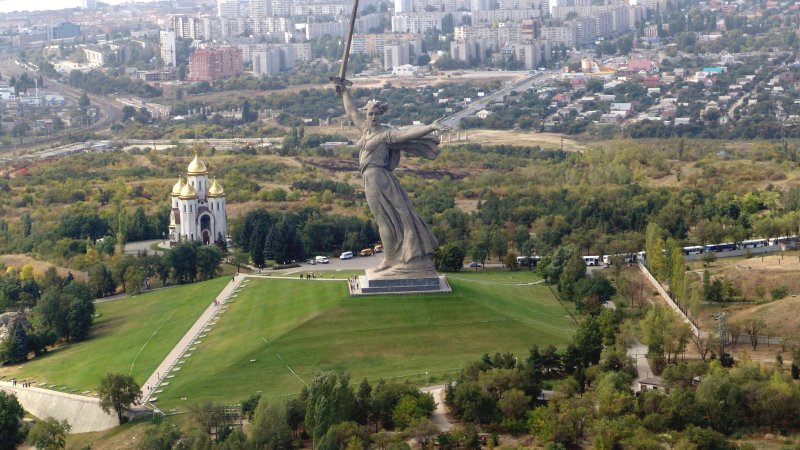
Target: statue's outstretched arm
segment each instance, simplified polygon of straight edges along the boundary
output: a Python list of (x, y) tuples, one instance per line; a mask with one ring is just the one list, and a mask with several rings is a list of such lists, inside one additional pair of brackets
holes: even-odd
[(447, 131), (452, 128), (442, 123), (440, 119), (438, 119), (429, 125), (419, 126), (413, 127), (409, 129), (395, 132), (393, 134), (394, 141), (398, 143), (421, 138), (429, 134), (434, 131)]
[(365, 125), (365, 121), (361, 117), (349, 91), (346, 86), (342, 86), (340, 91), (342, 97), (345, 110), (347, 115), (354, 124), (358, 129), (363, 131)]

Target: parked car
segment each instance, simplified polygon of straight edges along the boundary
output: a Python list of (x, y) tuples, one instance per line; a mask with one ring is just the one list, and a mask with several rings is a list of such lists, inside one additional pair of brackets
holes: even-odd
[(313, 259), (308, 259), (306, 262), (307, 264), (314, 265), (316, 264), (316, 260), (312, 258)]
[(480, 268), (484, 266), (480, 263), (476, 261), (474, 261), (469, 264), (470, 269), (471, 268)]
[(339, 258), (339, 259), (343, 260), (350, 259), (354, 257), (354, 253), (351, 251), (347, 251), (342, 253), (341, 254)]
[(382, 244), (376, 244), (374, 247), (374, 253), (381, 253), (383, 249)]
[(372, 256), (373, 254), (373, 249), (369, 248), (365, 248), (360, 251), (359, 256), (365, 257), (366, 256)]
[(316, 263), (327, 264), (331, 261), (325, 256), (316, 256), (315, 259)]

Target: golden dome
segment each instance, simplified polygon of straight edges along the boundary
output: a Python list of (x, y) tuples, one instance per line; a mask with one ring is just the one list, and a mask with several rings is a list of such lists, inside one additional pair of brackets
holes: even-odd
[(195, 153), (195, 157), (191, 162), (188, 167), (188, 175), (199, 175), (207, 173), (207, 167), (202, 161), (201, 162), (197, 153)]
[(220, 184), (217, 182), (216, 178), (214, 178), (210, 187), (208, 191), (208, 197), (220, 197), (224, 196), (224, 191)]
[(181, 190), (179, 197), (182, 199), (192, 199), (197, 197), (197, 194), (195, 189), (192, 185), (187, 183), (188, 184), (185, 184)]
[(176, 183), (173, 187), (171, 192), (172, 196), (179, 196), (184, 185), (183, 180), (179, 177), (178, 176), (178, 180)]

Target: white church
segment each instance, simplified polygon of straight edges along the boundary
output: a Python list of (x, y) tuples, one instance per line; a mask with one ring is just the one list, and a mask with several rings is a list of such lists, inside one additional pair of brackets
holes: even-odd
[(226, 242), (227, 232), (227, 216), (224, 190), (216, 180), (209, 182), (208, 174), (206, 166), (195, 153), (194, 158), (188, 166), (186, 183), (179, 177), (177, 183), (173, 186), (171, 194), (172, 210), (169, 227), (170, 245), (174, 246), (183, 241), (199, 241), (206, 245)]

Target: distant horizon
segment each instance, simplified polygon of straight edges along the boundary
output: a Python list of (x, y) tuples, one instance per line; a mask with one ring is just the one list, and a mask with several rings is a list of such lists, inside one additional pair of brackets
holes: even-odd
[[(82, 0), (38, 0), (34, 1), (28, 0), (0, 0), (0, 13), (4, 13), (32, 11), (60, 10), (64, 9), (82, 7)], [(115, 4), (135, 2), (142, 2), (147, 0), (100, 0), (101, 3)]]

